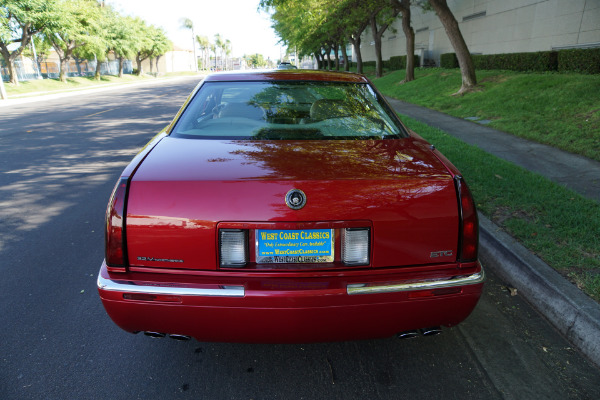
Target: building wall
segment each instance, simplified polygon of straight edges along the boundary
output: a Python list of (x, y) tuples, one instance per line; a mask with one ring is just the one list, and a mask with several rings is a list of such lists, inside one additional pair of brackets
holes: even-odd
[[(448, 0), (448, 4), (458, 22), (468, 47), (473, 54), (490, 54), (544, 51), (555, 49), (573, 47), (600, 47), (600, 0)], [(415, 54), (432, 59), (439, 65), (440, 54), (454, 52), (443, 27), (434, 12), (425, 12), (417, 7), (412, 7), (412, 26), (415, 32)], [(397, 32), (387, 31), (382, 41), (383, 60), (387, 60), (392, 56), (406, 55), (405, 37), (402, 31), (400, 18), (393, 24)], [(370, 29), (367, 28), (362, 37), (361, 53), (364, 61), (375, 61), (375, 48)]]
[(150, 61), (149, 59), (142, 61), (142, 68), (145, 73), (167, 73), (171, 72), (194, 71), (194, 59), (193, 52), (190, 50), (174, 49), (176, 50), (169, 51), (159, 58), (158, 63), (158, 72), (156, 66), (156, 61), (152, 59), (152, 69), (150, 66)]

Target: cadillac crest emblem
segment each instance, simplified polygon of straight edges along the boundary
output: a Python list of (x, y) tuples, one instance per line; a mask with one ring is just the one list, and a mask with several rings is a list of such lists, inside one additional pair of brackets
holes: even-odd
[(298, 210), (304, 207), (306, 203), (306, 196), (302, 190), (296, 189), (292, 189), (286, 194), (285, 199), (286, 205), (290, 208), (294, 210)]

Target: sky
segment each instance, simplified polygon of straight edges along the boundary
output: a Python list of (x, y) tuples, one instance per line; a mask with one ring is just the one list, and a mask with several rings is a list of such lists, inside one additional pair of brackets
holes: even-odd
[(138, 16), (149, 24), (164, 28), (172, 42), (180, 48), (192, 49), (192, 31), (181, 28), (181, 18), (190, 18), (194, 23), (194, 35), (207, 36), (213, 43), (215, 34), (220, 33), (223, 40), (230, 39), (232, 46), (232, 56), (236, 57), (258, 53), (262, 54), (265, 58), (278, 59), (285, 54), (285, 48), (276, 43), (280, 40), (271, 27), (271, 23), (268, 13), (257, 11), (259, 0), (109, 0), (105, 2), (123, 15)]

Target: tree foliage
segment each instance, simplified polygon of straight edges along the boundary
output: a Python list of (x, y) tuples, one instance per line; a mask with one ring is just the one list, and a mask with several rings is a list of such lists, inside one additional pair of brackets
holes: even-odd
[[(361, 36), (369, 26), (379, 49), (382, 35), (391, 25), (401, 10), (389, 0), (262, 0), (260, 4), (261, 8), (272, 12), (273, 27), (280, 37), (283, 44), (296, 48), (299, 55), (314, 55), (321, 67), (340, 69), (340, 63), (339, 57), (340, 49), (344, 59), (345, 69), (348, 70), (349, 63), (345, 48), (348, 42), (353, 44), (357, 57), (357, 71), (362, 73), (362, 58), (360, 52)], [(381, 56), (379, 50), (378, 63), (378, 70), (381, 70)]]
[(271, 12), (272, 26), (281, 38), (281, 43), (295, 47), (301, 55), (313, 54), (321, 67), (332, 68), (331, 54), (334, 53), (336, 69), (339, 64), (337, 58), (339, 45), (343, 47), (347, 42), (352, 43), (356, 54), (357, 72), (362, 73), (362, 55), (360, 49), (361, 41), (367, 29), (372, 34), (376, 52), (376, 75), (381, 77), (382, 69), (381, 40), (385, 31), (391, 28), (397, 17), (402, 16), (402, 29), (406, 39), (407, 60), (406, 67), (406, 81), (414, 80), (414, 31), (411, 25), (411, 7), (418, 7), (426, 11), (435, 11), (441, 22), (455, 50), (461, 69), (463, 80), (461, 91), (468, 90), (476, 84), (473, 62), (457, 23), (445, 0), (265, 0), (261, 0), (258, 8)]
[(261, 68), (266, 67), (268, 63), (261, 54), (252, 54), (254, 55), (244, 56), (244, 57), (249, 67), (254, 68)]
[(96, 59), (98, 61), (96, 75), (99, 79), (100, 62), (105, 60), (111, 51), (119, 61), (119, 75), (122, 75), (124, 59), (135, 59), (138, 64), (137, 70), (141, 74), (141, 62), (150, 57), (158, 57), (171, 49), (172, 45), (163, 30), (147, 24), (139, 18), (123, 17), (109, 7), (100, 4), (95, 0), (0, 0), (0, 53), (7, 64), (12, 83), (19, 84), (14, 62), (29, 46), (34, 39), (37, 47), (52, 46), (60, 60), (60, 80), (66, 80), (69, 60), (76, 58)]
[(60, 70), (59, 79), (66, 83), (66, 78), (68, 63), (76, 49), (83, 46), (90, 40), (95, 40), (94, 34), (99, 31), (97, 25), (99, 21), (100, 8), (97, 2), (93, 0), (57, 0), (55, 13), (57, 18), (53, 24), (45, 29), (44, 36), (45, 40), (53, 47), (59, 57), (60, 63)]
[(43, 32), (47, 28), (55, 26), (59, 18), (56, 13), (56, 0), (0, 0), (0, 52), (6, 63), (9, 71), (11, 83), (18, 85), (18, 79), (14, 62), (18, 58), (31, 42), (32, 38), (35, 34)]

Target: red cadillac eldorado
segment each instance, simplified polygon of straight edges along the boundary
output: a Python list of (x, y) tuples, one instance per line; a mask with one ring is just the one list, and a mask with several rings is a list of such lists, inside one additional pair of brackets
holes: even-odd
[(192, 337), (200, 341), (290, 343), (350, 340), (438, 332), (441, 326), (453, 326), (464, 320), (477, 305), (485, 276), (478, 259), (478, 222), (475, 206), (468, 187), (457, 169), (436, 149), (404, 125), (367, 78), (357, 74), (294, 70), (272, 71), (211, 74), (198, 85), (169, 126), (155, 138), (126, 167), (116, 185), (106, 213), (106, 254), (98, 278), (99, 295), (110, 318), (125, 331), (184, 339)]

